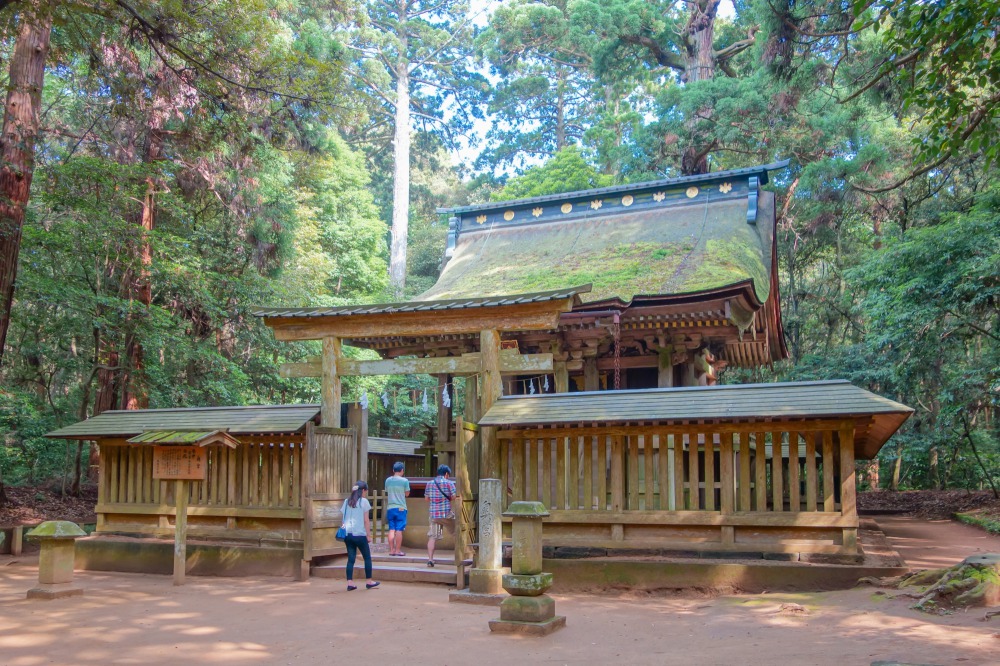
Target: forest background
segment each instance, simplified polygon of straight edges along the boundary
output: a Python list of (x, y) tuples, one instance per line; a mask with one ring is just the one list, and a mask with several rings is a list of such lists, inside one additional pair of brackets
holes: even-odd
[[(879, 455), (881, 485), (893, 488), (988, 488), (1000, 483), (1000, 315), (1000, 175), (997, 170), (1000, 93), (1000, 0), (896, 2), (768, 0), (653, 0), (413, 0), (136, 0), (60, 2), (0, 0), (0, 74), (7, 90), (0, 170), (0, 382), (0, 486), (51, 483), (64, 493), (79, 493), (87, 481), (87, 444), (46, 440), (43, 433), (109, 409), (318, 402), (317, 380), (279, 378), (278, 366), (319, 353), (311, 344), (280, 344), (249, 310), (258, 305), (318, 306), (387, 301), (419, 294), (437, 279), (447, 226), (437, 207), (545, 194), (791, 160), (790, 168), (775, 174), (783, 317), (791, 359), (754, 372), (725, 371), (723, 382), (843, 379), (914, 407), (917, 412)], [(434, 417), (435, 383), (430, 377), (349, 379), (345, 399), (369, 398), (373, 435), (420, 438)]]

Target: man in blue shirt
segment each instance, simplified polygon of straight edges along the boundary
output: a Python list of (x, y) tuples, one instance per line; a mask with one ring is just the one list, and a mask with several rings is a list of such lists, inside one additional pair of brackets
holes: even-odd
[(406, 554), (401, 550), (403, 534), (407, 523), (407, 511), (406, 498), (410, 493), (410, 485), (408, 479), (403, 476), (404, 468), (403, 462), (395, 462), (393, 466), (393, 476), (387, 478), (385, 482), (385, 488), (387, 495), (387, 511), (389, 556), (403, 556)]

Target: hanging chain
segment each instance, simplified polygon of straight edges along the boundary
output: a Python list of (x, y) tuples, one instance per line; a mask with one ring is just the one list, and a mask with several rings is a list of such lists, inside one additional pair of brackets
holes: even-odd
[(620, 322), (616, 319), (613, 325), (614, 347), (614, 389), (616, 390), (620, 389), (620, 377), (621, 373), (620, 360)]

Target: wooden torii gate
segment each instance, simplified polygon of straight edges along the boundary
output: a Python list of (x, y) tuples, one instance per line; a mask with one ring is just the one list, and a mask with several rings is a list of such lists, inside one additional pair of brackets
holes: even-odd
[[(543, 293), (486, 298), (308, 309), (269, 308), (254, 310), (273, 330), (278, 341), (322, 340), (322, 356), (307, 363), (287, 364), (281, 368), (284, 377), (320, 377), (322, 381), (321, 418), (324, 426), (341, 427), (341, 378), (347, 376), (404, 374), (417, 374), (478, 376), (481, 414), (486, 412), (502, 394), (502, 374), (553, 373), (553, 357), (551, 353), (522, 355), (515, 350), (501, 350), (501, 333), (505, 331), (532, 331), (557, 329), (561, 313), (569, 312), (578, 301), (578, 294), (589, 291), (588, 286)], [(342, 341), (410, 338), (479, 333), (479, 352), (447, 357), (401, 358), (374, 360), (354, 360), (342, 354)], [(493, 428), (485, 428), (480, 431), (481, 453), (480, 475), (497, 479), (500, 471), (499, 449)]]

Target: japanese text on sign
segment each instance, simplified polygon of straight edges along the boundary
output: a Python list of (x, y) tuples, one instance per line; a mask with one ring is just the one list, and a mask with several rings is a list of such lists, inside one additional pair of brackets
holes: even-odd
[(202, 480), (206, 479), (207, 459), (207, 450), (199, 447), (179, 446), (166, 447), (157, 445), (154, 449), (153, 462), (153, 478), (162, 479), (185, 479)]

